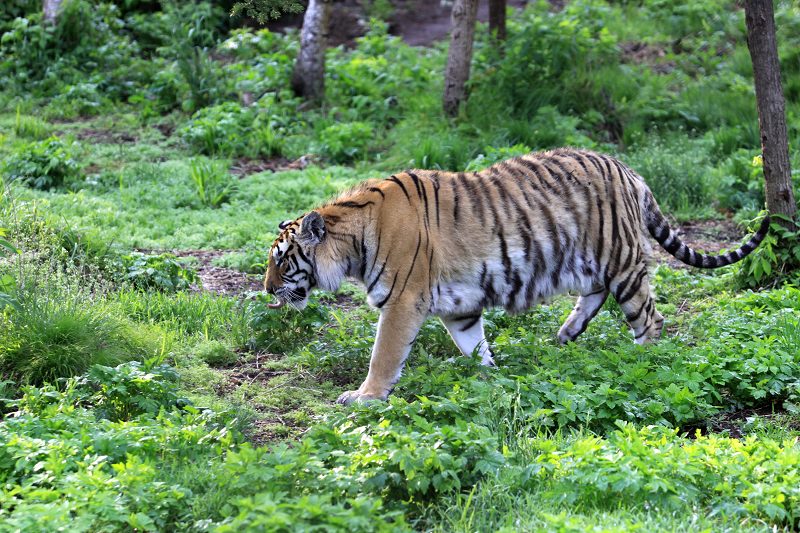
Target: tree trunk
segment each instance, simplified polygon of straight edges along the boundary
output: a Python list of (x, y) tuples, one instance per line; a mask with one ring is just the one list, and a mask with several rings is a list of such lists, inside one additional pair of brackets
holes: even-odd
[(456, 116), (460, 104), (465, 98), (465, 85), (469, 77), (476, 18), (477, 14), (478, 0), (454, 0), (451, 17), (451, 34), (448, 58), (445, 75), (445, 83), (443, 99), (443, 105), (446, 115)]
[[(770, 213), (783, 215), (794, 221), (796, 213), (796, 206), (792, 188), (788, 147), (784, 97), (782, 91), (780, 76), (780, 67), (778, 58), (772, 0), (745, 0), (745, 12), (747, 32), (747, 40), (753, 66), (761, 139), (766, 192), (767, 207)], [(781, 221), (784, 225), (793, 226), (791, 222), (787, 223)]]
[(58, 12), (62, 3), (62, 0), (43, 0), (44, 22), (55, 25), (57, 18)]
[(320, 101), (324, 95), (325, 54), (327, 46), (327, 42), (330, 10), (330, 0), (310, 0), (304, 16), (303, 25), (301, 31), (301, 42), (292, 77), (292, 88), (297, 95), (312, 101)]
[(506, 0), (489, 0), (489, 28), (490, 34), (499, 42), (506, 40)]

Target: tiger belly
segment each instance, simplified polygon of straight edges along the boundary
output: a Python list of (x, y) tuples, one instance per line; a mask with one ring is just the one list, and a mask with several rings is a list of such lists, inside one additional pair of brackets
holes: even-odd
[(581, 293), (589, 291), (596, 284), (598, 268), (595, 260), (577, 254), (569, 257), (560, 265), (511, 264), (510, 268), (500, 260), (483, 262), (477, 271), (460, 279), (442, 281), (434, 286), (430, 313), (439, 316), (450, 316), (467, 314), (487, 308), (500, 307), (510, 312), (521, 312), (555, 295), (573, 291)]

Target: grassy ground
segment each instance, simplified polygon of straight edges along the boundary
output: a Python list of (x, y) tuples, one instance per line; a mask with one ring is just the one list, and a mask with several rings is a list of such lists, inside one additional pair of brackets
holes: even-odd
[[(181, 44), (166, 41), (133, 57), (116, 57), (131, 80), (117, 87), (119, 72), (95, 57), (102, 84), (66, 60), (51, 67), (64, 79), (29, 80), (29, 94), (16, 85), (26, 56), (7, 38), (0, 59), (9, 76), (0, 95), (0, 152), (5, 186), (0, 197), (0, 235), (21, 252), (0, 251), (0, 389), (7, 420), (0, 428), (0, 530), (265, 530), (331, 528), (358, 530), (742, 531), (793, 530), (800, 521), (800, 414), (800, 292), (789, 283), (757, 292), (741, 289), (746, 269), (706, 273), (659, 265), (653, 276), (658, 305), (668, 322), (664, 340), (648, 347), (634, 346), (618, 306), (609, 301), (577, 343), (559, 347), (554, 336), (574, 300), (566, 295), (517, 317), (491, 310), (484, 315), (500, 368), (489, 371), (458, 352), (437, 320), (426, 322), (391, 402), (345, 408), (332, 403), (342, 391), (357, 387), (366, 372), (377, 317), (357, 287), (315, 296), (304, 313), (268, 310), (265, 297), (253, 290), (279, 222), (296, 216), (353, 183), (409, 166), (476, 169), (517, 153), (570, 143), (616, 154), (645, 176), (665, 210), (679, 221), (709, 219), (728, 228), (723, 236), (702, 235), (708, 249), (741, 237), (763, 200), (752, 87), (739, 8), (723, 1), (679, 9), (651, 1), (648, 7), (575, 2), (559, 13), (539, 4), (514, 19), (504, 58), (495, 57), (483, 32), (478, 40), (471, 99), (457, 120), (449, 121), (438, 112), (443, 48), (413, 49), (386, 35), (379, 25), (352, 50), (336, 49), (329, 56), (328, 99), (321, 109), (298, 110), (299, 101), (282, 91), (297, 41), (264, 32), (209, 36), (219, 60), (197, 68), (216, 84), (204, 94), (183, 77)], [(789, 28), (800, 27), (797, 8), (778, 3), (791, 138), (798, 110), (797, 58)], [(228, 278), (225, 294), (201, 290), (193, 271), (212, 272)], [(107, 44), (134, 34), (142, 46), (157, 35), (113, 30), (113, 24), (90, 35)], [(265, 95), (252, 108), (236, 102), (246, 91)]]

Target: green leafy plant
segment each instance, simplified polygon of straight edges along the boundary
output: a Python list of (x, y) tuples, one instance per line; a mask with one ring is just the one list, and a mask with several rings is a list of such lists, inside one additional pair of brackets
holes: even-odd
[(177, 372), (169, 366), (156, 364), (153, 359), (143, 362), (133, 361), (112, 367), (97, 365), (92, 366), (87, 373), (76, 381), (78, 387), (88, 388), (93, 393), (88, 401), (95, 407), (96, 413), (100, 416), (114, 421), (129, 420), (143, 414), (157, 414), (160, 409), (170, 409), (176, 406), (179, 399), (176, 393)]
[(187, 124), (181, 131), (182, 137), (195, 151), (209, 155), (231, 155), (245, 152), (247, 148), (247, 130), (253, 119), (252, 112), (233, 102), (227, 102), (220, 105), (204, 108), (195, 113)]
[(33, 188), (45, 190), (64, 186), (75, 182), (84, 176), (77, 161), (75, 151), (77, 145), (65, 143), (57, 137), (53, 136), (43, 141), (31, 143), (21, 150), (5, 158), (2, 166), (4, 175), (6, 179), (19, 181), (24, 184)]
[(748, 287), (756, 287), (775, 286), (781, 283), (797, 283), (800, 279), (800, 229), (787, 229), (782, 222), (794, 223), (777, 215), (772, 215), (772, 221), (770, 225), (770, 232), (755, 251), (743, 260), (738, 271), (738, 278), (740, 285)]
[(190, 162), (190, 177), (195, 187), (196, 194), (202, 205), (211, 208), (218, 208), (230, 199), (231, 195), (237, 190), (237, 181), (229, 174), (227, 165), (223, 162), (195, 159)]
[[(9, 273), (0, 273), (0, 312), (4, 311), (7, 307), (18, 309), (19, 305), (13, 295), (16, 288), (16, 278)], [(9, 254), (18, 254), (19, 250), (11, 244), (8, 240), (4, 238), (7, 232), (5, 228), (0, 227), (0, 258)]]
[(195, 271), (182, 265), (174, 255), (168, 253), (149, 255), (136, 252), (122, 257), (126, 272), (125, 279), (138, 289), (167, 291), (172, 292), (186, 290), (193, 284), (200, 281)]
[(336, 163), (344, 163), (366, 156), (368, 148), (374, 139), (374, 129), (369, 123), (361, 122), (351, 122), (331, 125), (321, 131), (319, 141), (319, 148), (322, 153)]

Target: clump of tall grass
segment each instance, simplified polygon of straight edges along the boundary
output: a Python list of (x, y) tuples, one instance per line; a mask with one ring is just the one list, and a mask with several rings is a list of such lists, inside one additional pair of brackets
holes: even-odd
[(81, 374), (96, 364), (113, 366), (128, 361), (151, 357), (165, 351), (164, 339), (155, 328), (142, 328), (135, 325), (116, 311), (104, 298), (105, 287), (88, 284), (79, 271), (71, 267), (61, 269), (46, 265), (26, 264), (24, 256), (12, 270), (17, 278), (13, 296), (16, 305), (7, 307), (0, 317), (0, 372), (18, 385), (25, 384), (38, 385)]

